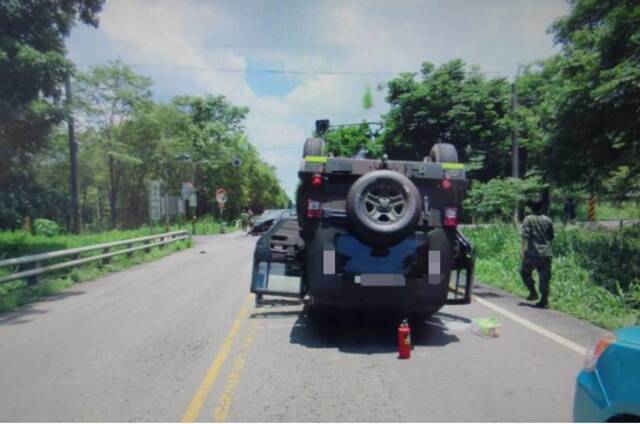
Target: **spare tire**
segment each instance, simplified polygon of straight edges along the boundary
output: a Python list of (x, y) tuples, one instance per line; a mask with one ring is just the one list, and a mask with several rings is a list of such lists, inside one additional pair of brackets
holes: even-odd
[(449, 143), (436, 143), (432, 148), (430, 153), (430, 157), (432, 162), (443, 163), (457, 163), (459, 162), (457, 150), (456, 150), (455, 146)]
[(346, 210), (353, 232), (364, 242), (376, 246), (386, 246), (395, 244), (410, 235), (415, 229), (421, 216), (422, 204), (419, 191), (416, 187), (407, 177), (394, 171), (386, 170), (376, 170), (360, 177), (351, 187), (347, 195)]
[(303, 149), (303, 158), (310, 156), (323, 156), (324, 152), (324, 140), (321, 138), (306, 138)]

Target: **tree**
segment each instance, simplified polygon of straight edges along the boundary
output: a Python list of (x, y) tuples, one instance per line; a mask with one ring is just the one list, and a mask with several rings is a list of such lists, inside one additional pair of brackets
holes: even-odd
[(150, 106), (151, 93), (150, 88), (152, 84), (150, 79), (137, 74), (129, 67), (120, 61), (115, 61), (107, 65), (94, 67), (86, 73), (81, 73), (76, 76), (76, 95), (79, 112), (87, 124), (96, 130), (101, 140), (103, 146), (108, 168), (109, 180), (109, 195), (110, 219), (112, 227), (117, 226), (117, 216), (118, 196), (125, 164), (139, 163), (141, 159), (130, 154), (128, 146), (120, 137), (123, 126), (133, 115), (137, 110), (141, 110)]
[(367, 150), (367, 156), (372, 157), (380, 157), (382, 154), (382, 144), (379, 136), (371, 131), (371, 129), (366, 122), (358, 126), (342, 127), (331, 130), (325, 134), (325, 148), (326, 152), (335, 156), (348, 157), (355, 155), (363, 149)]
[(527, 173), (537, 173), (549, 180), (556, 163), (550, 161), (548, 157), (549, 145), (552, 141), (553, 130), (556, 124), (556, 118), (557, 104), (559, 100), (558, 88), (562, 83), (561, 76), (559, 72), (559, 56), (553, 56), (547, 59), (535, 62), (525, 66), (523, 74), (519, 75), (515, 82), (517, 89), (518, 106), (513, 124), (516, 125), (520, 148), (520, 158), (521, 168)]
[(554, 165), (549, 171), (558, 181), (581, 183), (593, 189), (599, 189), (607, 178), (628, 167), (626, 171), (632, 178), (640, 173), (640, 120), (637, 115), (640, 108), (640, 13), (640, 3), (636, 0), (571, 0), (572, 8), (569, 15), (555, 22), (552, 28), (556, 41), (562, 45), (562, 52), (556, 60), (560, 79), (555, 88), (557, 97), (556, 120), (547, 152), (549, 159)]
[(405, 73), (384, 85), (391, 108), (384, 118), (385, 130), (383, 136), (384, 150), (393, 158), (420, 160), (429, 155), (432, 144), (439, 142), (453, 143), (458, 150), (462, 160), (472, 162), (475, 177), (484, 180), (509, 173), (509, 154), (510, 144), (509, 137), (511, 125), (510, 110), (510, 86), (504, 78), (486, 79), (476, 67), (468, 71), (461, 60), (454, 60), (437, 67), (427, 61), (422, 65), (420, 81), (416, 81), (417, 74)]
[[(97, 16), (105, 0), (5, 0), (0, 3), (0, 91), (0, 187), (14, 187), (13, 192), (0, 191), (0, 203), (13, 211), (8, 215), (28, 214), (34, 200), (42, 196), (47, 188), (36, 186), (33, 177), (33, 160), (36, 153), (46, 146), (51, 128), (64, 118), (63, 108), (57, 103), (65, 77), (72, 71), (73, 66), (65, 57), (64, 39), (77, 21), (94, 26), (98, 24)], [(16, 224), (6, 222), (0, 218), (0, 227)]]
[(474, 219), (488, 222), (496, 220), (507, 222), (514, 216), (514, 210), (522, 206), (526, 200), (537, 199), (544, 185), (539, 177), (535, 177), (520, 179), (510, 178), (495, 178), (485, 183), (478, 181), (473, 181), (470, 189), (463, 203), (466, 213), (470, 214)]

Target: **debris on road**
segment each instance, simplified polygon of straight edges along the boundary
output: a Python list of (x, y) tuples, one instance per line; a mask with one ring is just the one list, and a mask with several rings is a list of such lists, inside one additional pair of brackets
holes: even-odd
[(502, 324), (494, 317), (490, 317), (486, 318), (477, 318), (472, 320), (471, 328), (473, 333), (477, 334), (483, 337), (492, 338), (498, 337), (500, 336)]

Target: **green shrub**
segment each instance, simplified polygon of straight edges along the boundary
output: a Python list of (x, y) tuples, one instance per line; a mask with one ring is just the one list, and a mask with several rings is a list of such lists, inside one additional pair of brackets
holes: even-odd
[[(551, 287), (551, 307), (601, 326), (611, 329), (640, 323), (640, 275), (638, 265), (640, 261), (640, 231), (637, 227), (615, 231), (598, 231), (586, 229), (557, 230), (554, 245), (554, 256)], [(463, 230), (473, 243), (477, 253), (476, 276), (479, 281), (525, 297), (527, 292), (519, 274), (520, 261), (519, 252), (520, 237), (514, 226), (496, 225), (489, 227)]]
[(0, 208), (0, 228), (5, 228), (11, 230), (19, 229), (22, 224), (22, 218), (15, 210), (6, 208)]
[(539, 177), (530, 177), (525, 179), (503, 178), (494, 178), (485, 183), (474, 180), (463, 204), (465, 212), (473, 217), (477, 220), (486, 222), (495, 220), (506, 222), (511, 220), (516, 207), (522, 206), (526, 200), (539, 196), (542, 190), (543, 185)]
[(590, 276), (595, 283), (615, 293), (620, 289), (627, 291), (633, 283), (640, 283), (640, 226), (636, 225), (615, 231), (593, 229), (589, 230), (574, 228), (558, 231), (554, 245), (555, 255), (564, 256), (574, 256), (581, 267), (588, 271)]
[(60, 229), (57, 223), (53, 221), (45, 219), (40, 218), (35, 220), (34, 223), (33, 228), (36, 235), (43, 235), (48, 237), (52, 237), (57, 235), (60, 233)]

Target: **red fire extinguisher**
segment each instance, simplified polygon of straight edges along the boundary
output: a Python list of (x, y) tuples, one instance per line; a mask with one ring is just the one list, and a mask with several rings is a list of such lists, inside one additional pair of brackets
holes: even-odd
[(401, 359), (409, 359), (411, 354), (411, 331), (407, 319), (403, 320), (398, 328), (398, 357)]

